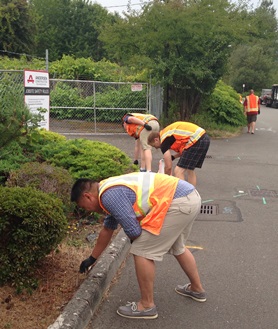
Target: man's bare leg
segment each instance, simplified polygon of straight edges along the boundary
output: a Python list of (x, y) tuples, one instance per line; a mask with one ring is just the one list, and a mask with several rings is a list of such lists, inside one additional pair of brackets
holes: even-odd
[(187, 174), (187, 179), (188, 177), (187, 181), (191, 184), (196, 187), (197, 183), (197, 178), (194, 170), (190, 170), (188, 169), (186, 170)]
[(251, 133), (254, 134), (255, 130), (255, 126), (256, 122), (251, 122)]
[(151, 149), (147, 149), (145, 150), (144, 151), (144, 156), (145, 164), (145, 168), (147, 172), (150, 171), (151, 171), (152, 163), (152, 153)]
[(185, 247), (185, 252), (180, 255), (176, 256), (175, 256), (181, 267), (190, 280), (191, 285), (189, 289), (196, 292), (204, 292), (204, 290), (201, 283), (198, 271), (195, 259), (191, 252), (186, 248)]
[(185, 169), (178, 166), (176, 166), (174, 170), (174, 176), (180, 179), (185, 180), (185, 176), (187, 173), (187, 181), (191, 184), (196, 187), (197, 182), (197, 178), (194, 170)]
[(134, 255), (135, 267), (138, 282), (141, 294), (141, 298), (139, 302), (137, 303), (138, 307), (139, 312), (140, 311), (146, 308), (150, 308), (154, 306), (153, 294), (154, 284), (155, 270), (155, 266), (154, 261), (145, 258), (140, 256)]

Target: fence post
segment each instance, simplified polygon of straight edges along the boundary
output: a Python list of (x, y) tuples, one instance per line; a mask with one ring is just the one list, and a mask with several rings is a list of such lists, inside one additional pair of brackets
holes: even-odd
[(46, 58), (45, 56), (46, 64), (46, 70), (48, 73), (49, 65), (49, 60), (48, 53), (48, 49), (46, 49)]
[(97, 132), (96, 125), (96, 90), (95, 81), (93, 81), (93, 86), (94, 102), (94, 106), (93, 104), (94, 110), (94, 125), (95, 133)]

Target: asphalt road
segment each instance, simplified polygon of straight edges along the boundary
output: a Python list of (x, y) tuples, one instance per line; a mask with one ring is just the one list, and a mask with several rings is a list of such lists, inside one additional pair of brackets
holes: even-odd
[[(246, 128), (240, 137), (228, 139), (212, 140), (208, 155), (202, 169), (197, 171), (198, 184), (197, 188), (202, 197), (204, 214), (199, 216), (195, 223), (189, 240), (187, 244), (195, 255), (202, 281), (208, 295), (207, 303), (199, 303), (176, 294), (174, 289), (177, 284), (189, 282), (173, 257), (166, 256), (163, 262), (156, 263), (155, 301), (160, 316), (155, 320), (133, 320), (122, 318), (116, 314), (117, 308), (129, 301), (138, 301), (139, 293), (132, 257), (128, 256), (125, 264), (109, 290), (87, 329), (98, 329), (131, 327), (135, 329), (143, 328), (164, 329), (169, 328), (182, 329), (186, 328), (203, 329), (278, 329), (278, 321), (278, 203), (278, 109), (273, 109), (262, 106), (254, 135), (248, 134)], [(134, 144), (130, 136), (114, 136), (90, 137), (108, 142), (122, 149), (132, 157)], [(159, 150), (154, 150), (154, 171), (156, 171), (161, 154)], [(214, 210), (212, 215), (205, 213), (210, 210)]]

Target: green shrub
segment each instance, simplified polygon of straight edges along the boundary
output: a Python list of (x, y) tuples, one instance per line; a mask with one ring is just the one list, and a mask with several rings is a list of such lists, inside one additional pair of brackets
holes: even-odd
[(45, 145), (55, 143), (66, 140), (65, 136), (53, 132), (47, 131), (44, 129), (36, 129), (31, 132), (23, 139), (15, 140), (1, 149), (0, 162), (0, 183), (4, 184), (8, 177), (11, 170), (16, 170), (20, 168), (22, 164), (37, 161), (43, 161), (40, 157), (40, 150), (44, 144)]
[(43, 130), (39, 130), (32, 133), (28, 144), (17, 141), (10, 144), (9, 147), (5, 148), (0, 156), (0, 183), (4, 184), (8, 177), (11, 170), (18, 170), (23, 164), (33, 162), (47, 162), (63, 168), (69, 171), (70, 175), (74, 178), (87, 177), (98, 180), (106, 178), (111, 176), (118, 175), (137, 170), (135, 166), (131, 164), (131, 159), (123, 152), (119, 149), (111, 145), (106, 143), (82, 139), (68, 140), (63, 136), (59, 134)]
[[(51, 92), (51, 106), (61, 106), (61, 104), (72, 107), (77, 107), (75, 108), (53, 108), (51, 112), (51, 117), (58, 119), (75, 119), (93, 121), (94, 119), (94, 114), (93, 107), (100, 108), (103, 109), (97, 109), (96, 118), (97, 122), (119, 122), (121, 117), (127, 112), (132, 104), (132, 108), (147, 108), (146, 90), (139, 92), (132, 92), (130, 84), (117, 85), (108, 87), (106, 86), (95, 94), (95, 102), (93, 95), (81, 95), (85, 92), (76, 87), (72, 87), (63, 82), (58, 82), (55, 87)], [(111, 111), (106, 108), (114, 108), (115, 110)], [(117, 110), (120, 108), (127, 108), (122, 110)], [(88, 107), (92, 109), (83, 109)], [(78, 107), (82, 107), (81, 111)]]
[(11, 187), (31, 187), (53, 195), (61, 199), (66, 208), (70, 208), (70, 193), (73, 182), (73, 179), (67, 170), (63, 168), (56, 167), (52, 165), (44, 163), (32, 162), (23, 165), (17, 170), (13, 170), (9, 173), (9, 177), (6, 183), (6, 186)]
[(73, 178), (77, 179), (82, 177), (86, 178), (90, 178), (98, 181), (109, 177), (126, 173), (135, 170), (134, 166), (131, 163), (131, 159), (123, 152), (117, 148), (107, 143), (82, 139), (77, 139), (73, 140), (68, 140), (64, 142), (46, 145), (41, 150), (41, 157), (45, 160), (59, 167), (63, 167), (69, 171)]
[(194, 117), (195, 121), (203, 117), (206, 117), (206, 125), (216, 124), (219, 129), (224, 128), (228, 125), (234, 127), (243, 127), (246, 123), (246, 119), (243, 111), (243, 107), (239, 100), (239, 96), (235, 90), (231, 87), (225, 84), (221, 81), (219, 81), (214, 91), (207, 100), (206, 99), (202, 106), (202, 108), (198, 115)]
[(1, 149), (0, 162), (0, 183), (2, 183), (3, 184), (6, 180), (11, 170), (15, 170), (19, 168), (23, 164), (27, 162), (34, 161), (36, 161), (36, 156), (33, 151), (29, 152), (26, 148), (24, 144), (20, 143), (20, 141), (16, 141), (14, 140), (8, 145), (7, 145)]
[(41, 120), (42, 120), (45, 110), (39, 108), (37, 113), (32, 113), (29, 109), (25, 104), (23, 100), (23, 85), (17, 88), (16, 81), (13, 81), (14, 77), (7, 73), (1, 75), (0, 84), (0, 102), (1, 106), (0, 117), (0, 151), (4, 147), (10, 143), (15, 140), (21, 139), (25, 139), (27, 134), (38, 127)]
[(40, 191), (30, 188), (20, 188), (16, 187), (10, 188), (0, 186), (0, 284), (4, 284), (11, 281), (19, 290), (24, 288), (28, 289), (34, 286), (36, 282), (33, 277), (34, 269), (40, 259), (44, 257), (57, 247), (65, 235), (67, 226), (67, 222), (62, 209), (62, 204), (60, 200)]

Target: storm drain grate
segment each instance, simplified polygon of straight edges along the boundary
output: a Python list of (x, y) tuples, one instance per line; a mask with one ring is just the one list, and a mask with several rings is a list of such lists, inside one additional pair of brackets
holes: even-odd
[(217, 215), (218, 213), (218, 205), (201, 205), (200, 214), (213, 215)]
[(249, 191), (251, 196), (256, 197), (278, 197), (278, 195), (276, 191), (272, 190), (260, 189), (261, 190), (256, 189), (252, 189), (250, 190)]

